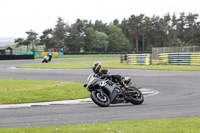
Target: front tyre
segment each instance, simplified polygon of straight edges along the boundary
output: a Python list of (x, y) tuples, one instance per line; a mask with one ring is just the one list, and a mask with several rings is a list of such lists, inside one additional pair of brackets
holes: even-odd
[(110, 99), (104, 92), (102, 97), (100, 91), (94, 90), (91, 92), (91, 98), (94, 103), (101, 107), (108, 107), (110, 104)]
[(136, 94), (134, 94), (130, 96), (129, 95), (130, 100), (130, 104), (131, 103), (135, 105), (139, 105), (143, 103), (144, 102), (144, 98), (142, 93), (141, 92), (141, 91), (134, 87), (130, 87), (130, 91), (131, 90), (136, 92)]

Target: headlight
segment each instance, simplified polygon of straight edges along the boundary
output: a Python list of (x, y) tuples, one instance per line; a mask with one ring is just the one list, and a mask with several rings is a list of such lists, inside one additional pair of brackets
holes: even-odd
[(102, 81), (99, 85), (100, 87), (104, 87), (106, 85), (106, 81)]

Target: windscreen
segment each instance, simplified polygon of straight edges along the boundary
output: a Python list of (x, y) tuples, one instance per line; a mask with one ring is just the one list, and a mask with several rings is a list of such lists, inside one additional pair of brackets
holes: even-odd
[(91, 84), (95, 79), (93, 76), (93, 74), (90, 74), (88, 77), (87, 81), (88, 85), (88, 88)]

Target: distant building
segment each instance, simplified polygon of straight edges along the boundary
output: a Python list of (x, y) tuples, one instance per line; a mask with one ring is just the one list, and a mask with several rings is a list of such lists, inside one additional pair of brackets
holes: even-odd
[[(7, 55), (5, 54), (9, 53), (11, 56), (13, 51), (11, 50), (14, 50), (10, 47), (0, 47), (0, 55)], [(7, 52), (8, 50), (9, 52)]]

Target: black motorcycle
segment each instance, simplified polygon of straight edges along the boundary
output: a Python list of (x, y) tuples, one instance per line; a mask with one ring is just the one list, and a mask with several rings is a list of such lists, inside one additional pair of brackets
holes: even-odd
[(102, 107), (107, 107), (111, 104), (123, 103), (123, 102), (127, 103), (131, 103), (135, 105), (139, 105), (143, 103), (144, 99), (143, 94), (136, 88), (129, 85), (131, 84), (131, 79), (128, 77), (123, 78), (124, 82), (125, 83), (130, 86), (130, 87), (129, 88), (128, 90), (122, 89), (123, 87), (116, 81), (112, 81), (112, 79), (106, 78), (103, 79), (99, 78), (98, 77), (96, 74), (90, 74), (88, 77), (87, 81), (88, 82), (84, 84), (85, 89), (87, 86), (87, 90), (90, 91), (91, 95), (91, 98), (94, 103)]

